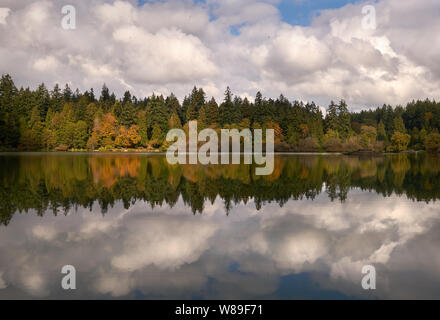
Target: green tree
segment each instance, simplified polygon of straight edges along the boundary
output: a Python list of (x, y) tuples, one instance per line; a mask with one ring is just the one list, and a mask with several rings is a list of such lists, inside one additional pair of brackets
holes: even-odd
[(82, 120), (81, 120), (76, 123), (74, 127), (73, 140), (73, 146), (76, 148), (81, 149), (85, 149), (87, 144), (88, 136), (88, 127), (86, 122)]
[(206, 121), (207, 125), (220, 124), (219, 108), (218, 105), (215, 100), (213, 96), (206, 106)]
[(384, 141), (384, 142), (388, 141), (387, 132), (386, 134), (385, 126), (383, 120), (380, 120), (377, 130), (377, 137), (379, 141)]
[(338, 130), (342, 138), (344, 139), (348, 137), (350, 133), (351, 123), (351, 118), (346, 102), (343, 100), (341, 100), (337, 108), (338, 112), (338, 123), (339, 127)]
[(165, 103), (167, 108), (167, 112), (168, 114), (172, 114), (174, 113), (179, 114), (181, 107), (179, 101), (173, 93), (171, 93), (171, 95), (166, 98)]
[(169, 128), (171, 129), (175, 128), (180, 129), (182, 129), (182, 125), (180, 121), (180, 119), (176, 112), (173, 112), (170, 118), (169, 123)]
[(235, 107), (233, 102), (232, 99), (232, 95), (231, 91), (229, 87), (226, 88), (224, 100), (220, 107), (220, 112), (221, 120), (223, 125), (230, 124), (238, 123), (240, 119), (239, 112), (239, 110)]
[(155, 125), (160, 126), (161, 132), (168, 132), (169, 128), (169, 117), (163, 97), (153, 95), (150, 99), (148, 103), (147, 110), (147, 126), (151, 132), (151, 136)]
[(361, 129), (361, 138), (362, 146), (365, 148), (372, 148), (374, 144), (376, 141), (377, 135), (377, 131), (375, 127), (369, 126), (362, 126)]
[(191, 94), (190, 99), (190, 103), (186, 112), (186, 121), (188, 122), (192, 120), (196, 120), (198, 118), (198, 114), (200, 110), (205, 104), (205, 94), (202, 88), (198, 89), (194, 87)]
[(64, 102), (68, 102), (72, 101), (73, 94), (71, 89), (70, 88), (68, 84), (67, 85), (66, 83), (65, 88), (63, 91), (63, 98)]
[(440, 134), (438, 133), (432, 133), (430, 134), (429, 134), (425, 137), (424, 142), (425, 149), (429, 152), (440, 152)]
[(242, 104), (241, 102), (241, 108), (240, 112), (243, 119), (249, 119), (251, 122), (253, 119), (253, 108), (251, 104), (247, 98), (245, 97), (243, 100)]
[(326, 122), (326, 130), (332, 130), (337, 131), (341, 139), (346, 139), (350, 135), (351, 123), (351, 118), (346, 102), (342, 99), (337, 106), (332, 100), (327, 111), (327, 115), (325, 120)]
[(44, 150), (49, 151), (54, 150), (57, 145), (57, 136), (55, 131), (48, 128), (44, 128), (42, 134), (42, 148), (43, 146)]
[(60, 112), (62, 111), (63, 101), (63, 94), (58, 84), (56, 84), (54, 88), (50, 94), (50, 106), (54, 112)]
[(339, 127), (338, 123), (338, 119), (337, 106), (334, 102), (332, 100), (327, 110), (327, 114), (325, 119), (325, 123), (326, 131), (332, 130), (334, 131), (338, 131), (338, 127)]
[(146, 111), (140, 111), (137, 116), (137, 121), (136, 121), (139, 133), (140, 139), (140, 143), (142, 146), (146, 146), (148, 142), (148, 129), (146, 117)]
[(161, 128), (158, 124), (155, 124), (153, 127), (152, 134), (151, 143), (154, 147), (158, 147), (162, 144), (163, 140), (163, 134)]
[(130, 101), (123, 103), (121, 113), (119, 117), (119, 123), (124, 126), (129, 127), (134, 124), (136, 119), (135, 117), (136, 113), (136, 109), (131, 101)]
[(255, 99), (255, 104), (253, 117), (253, 121), (256, 122), (260, 123), (264, 123), (270, 115), (267, 101), (264, 100), (261, 92), (257, 92)]
[(391, 144), (392, 150), (398, 152), (407, 150), (407, 148), (410, 142), (411, 138), (411, 136), (407, 134), (397, 131), (393, 134), (393, 135), (391, 139)]
[(205, 107), (202, 107), (199, 112), (198, 121), (198, 127), (197, 127), (199, 131), (200, 131), (208, 127), (209, 126), (208, 123), (206, 114), (205, 109)]
[(407, 131), (403, 120), (401, 116), (397, 116), (399, 117), (394, 118), (393, 124), (394, 132), (406, 133)]
[(10, 75), (3, 75), (0, 81), (0, 149), (3, 145), (7, 148), (16, 147), (19, 141), (20, 132), (19, 125), (19, 114), (15, 112), (17, 112), (17, 104), (18, 92), (12, 79)]

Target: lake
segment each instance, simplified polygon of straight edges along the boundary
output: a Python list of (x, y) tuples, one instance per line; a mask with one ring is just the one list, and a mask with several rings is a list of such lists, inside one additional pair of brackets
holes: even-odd
[[(142, 299), (375, 299), (440, 298), (440, 202), (440, 157), (428, 154), (404, 154), (377, 156), (309, 155), (276, 155), (274, 172), (268, 176), (256, 176), (254, 165), (169, 165), (164, 155), (114, 154), (23, 153), (19, 154), (0, 154), (0, 299), (28, 298), (91, 299), (101, 298)], [(76, 270), (76, 290), (63, 290), (61, 268), (71, 264)], [(376, 270), (376, 290), (364, 290), (361, 284), (364, 265), (373, 265)]]

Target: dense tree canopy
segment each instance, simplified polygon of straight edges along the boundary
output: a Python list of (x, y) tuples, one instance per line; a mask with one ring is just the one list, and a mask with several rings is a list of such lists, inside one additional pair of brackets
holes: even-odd
[(128, 91), (119, 100), (104, 83), (99, 97), (95, 97), (93, 88), (81, 94), (77, 88), (74, 92), (67, 84), (62, 91), (58, 84), (50, 91), (43, 83), (34, 90), (16, 87), (10, 75), (3, 75), (0, 81), (0, 150), (66, 150), (70, 149), (111, 150), (119, 148), (163, 148), (166, 134), (172, 128), (187, 128), (188, 121), (199, 120), (199, 130), (210, 127), (216, 130), (223, 128), (273, 128), (276, 132), (276, 151), (356, 151), (360, 150), (379, 151), (403, 151), (409, 149), (420, 150), (425, 149), (432, 152), (440, 151), (438, 135), (440, 126), (440, 103), (430, 100), (409, 102), (406, 107), (398, 106), (394, 108), (388, 105), (351, 114), (345, 101), (331, 102), (326, 111), (312, 102), (289, 101), (282, 95), (276, 99), (267, 99), (258, 91), (253, 102), (234, 95), (228, 86), (225, 92), (223, 101), (217, 103), (214, 98), (208, 98), (202, 88), (195, 87), (182, 103), (172, 94), (167, 97), (155, 95), (141, 99), (134, 96)]

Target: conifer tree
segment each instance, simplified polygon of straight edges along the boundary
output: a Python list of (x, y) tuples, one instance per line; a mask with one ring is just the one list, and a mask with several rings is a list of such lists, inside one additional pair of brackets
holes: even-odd
[(229, 87), (226, 88), (224, 100), (220, 107), (220, 112), (221, 120), (223, 125), (230, 124), (238, 123), (239, 119), (239, 117), (238, 110), (236, 110), (232, 100), (232, 95), (231, 91)]
[(198, 120), (198, 125), (197, 127), (199, 131), (204, 129), (208, 127), (209, 125), (207, 121), (206, 110), (205, 112), (205, 107), (202, 107), (199, 112), (199, 116), (197, 120)]
[(159, 126), (162, 132), (168, 132), (169, 128), (169, 122), (168, 124), (169, 119), (165, 103), (163, 97), (158, 97), (153, 94), (151, 98), (148, 103), (147, 110), (147, 124), (148, 128), (152, 131), (155, 125)]
[(181, 129), (182, 127), (180, 120), (176, 112), (173, 112), (170, 118), (169, 123), (169, 128), (171, 129), (175, 128), (177, 129)]
[(68, 102), (72, 101), (72, 97), (73, 95), (72, 91), (67, 83), (65, 86), (65, 89), (63, 91), (63, 98), (64, 102)]
[(136, 121), (139, 133), (140, 139), (140, 143), (142, 146), (146, 146), (148, 142), (148, 130), (146, 118), (146, 111), (142, 110), (143, 111), (138, 112), (137, 119), (137, 121)]
[(377, 130), (378, 140), (381, 141), (388, 141), (387, 136), (385, 128), (385, 126), (382, 120), (380, 120)]
[(251, 104), (247, 98), (248, 97), (245, 97), (241, 105), (241, 115), (243, 119), (249, 119), (252, 123), (253, 119), (253, 109)]
[(219, 109), (218, 105), (215, 100), (213, 96), (206, 106), (206, 121), (207, 125), (220, 124), (219, 113)]
[(179, 114), (180, 110), (180, 105), (179, 101), (173, 93), (172, 92), (170, 96), (166, 98), (165, 103), (167, 108), (167, 112), (168, 114), (172, 114), (174, 113)]

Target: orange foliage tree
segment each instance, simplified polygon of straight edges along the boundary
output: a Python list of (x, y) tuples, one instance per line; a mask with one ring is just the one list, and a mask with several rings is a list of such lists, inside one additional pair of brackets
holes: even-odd
[(132, 125), (128, 130), (125, 126), (121, 126), (119, 130), (119, 134), (116, 138), (115, 142), (118, 147), (128, 148), (137, 146), (141, 140), (138, 127), (137, 125)]
[(102, 115), (102, 118), (95, 118), (94, 122), (94, 126), (92, 134), (88, 142), (88, 148), (93, 149), (97, 147), (113, 147), (115, 143), (116, 134), (117, 130), (117, 120), (115, 116), (110, 113)]

